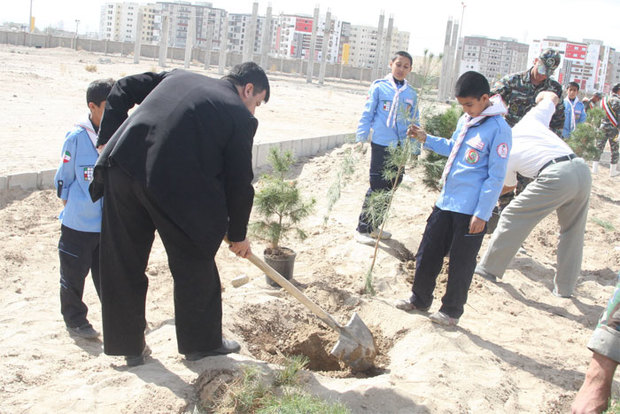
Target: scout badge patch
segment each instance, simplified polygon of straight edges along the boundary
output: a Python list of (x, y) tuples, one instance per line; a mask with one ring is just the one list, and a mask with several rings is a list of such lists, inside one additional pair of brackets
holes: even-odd
[(476, 164), (479, 160), (479, 154), (475, 149), (471, 148), (467, 150), (465, 157), (465, 161), (469, 164)]
[(508, 147), (506, 143), (502, 143), (497, 146), (497, 152), (500, 157), (504, 159), (507, 158), (508, 154)]
[(63, 153), (63, 159), (62, 157), (63, 163), (66, 163), (70, 161), (71, 159), (71, 155), (69, 151), (65, 151), (64, 155)]
[(92, 181), (93, 177), (93, 170), (94, 170), (92, 166), (88, 166), (83, 168), (83, 172), (84, 180), (87, 181)]

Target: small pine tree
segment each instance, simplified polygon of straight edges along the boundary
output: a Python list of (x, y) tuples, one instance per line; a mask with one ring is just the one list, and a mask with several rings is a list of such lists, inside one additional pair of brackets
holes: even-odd
[[(431, 135), (442, 137), (451, 137), (456, 128), (459, 119), (462, 114), (462, 110), (454, 104), (449, 109), (442, 113), (425, 117), (424, 122), (424, 127), (426, 132)], [(439, 155), (434, 152), (429, 151), (424, 158), (418, 158), (416, 164), (422, 166), (424, 173), (422, 181), (427, 187), (437, 191), (441, 189), (439, 182), (447, 159), (443, 156)]]
[(567, 142), (575, 154), (587, 161), (598, 159), (600, 152), (596, 145), (596, 141), (604, 139), (604, 133), (599, 128), (602, 119), (606, 116), (602, 108), (592, 108), (587, 115), (588, 117), (585, 122), (577, 125), (575, 129), (571, 134)]
[(261, 177), (260, 189), (255, 195), (254, 203), (257, 212), (262, 218), (261, 220), (251, 223), (250, 227), (253, 234), (260, 239), (267, 241), (274, 255), (281, 254), (280, 241), (293, 229), (302, 241), (307, 237), (306, 233), (296, 225), (311, 213), (317, 200), (313, 198), (309, 201), (303, 201), (295, 180), (287, 180), (286, 176), (295, 160), (290, 150), (282, 154), (280, 150), (275, 147), (271, 149), (268, 159), (273, 169), (272, 174), (266, 174)]

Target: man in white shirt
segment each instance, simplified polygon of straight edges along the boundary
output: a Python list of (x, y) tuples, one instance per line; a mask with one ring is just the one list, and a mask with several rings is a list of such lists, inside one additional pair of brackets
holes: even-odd
[(560, 228), (559, 242), (557, 252), (557, 269), (554, 281), (554, 295), (562, 297), (571, 297), (581, 268), (583, 244), (591, 184), (590, 170), (584, 160), (576, 156), (567, 144), (549, 129), (549, 123), (559, 99), (555, 93), (546, 91), (540, 93), (536, 99), (537, 105), (527, 113), (513, 129), (513, 146), (510, 154), (503, 192), (508, 192), (515, 188), (517, 183), (516, 173), (536, 179), (504, 209), (484, 256), (474, 272), (489, 280), (495, 281), (503, 276), (506, 269), (522, 243), (538, 223), (553, 211), (557, 211)]

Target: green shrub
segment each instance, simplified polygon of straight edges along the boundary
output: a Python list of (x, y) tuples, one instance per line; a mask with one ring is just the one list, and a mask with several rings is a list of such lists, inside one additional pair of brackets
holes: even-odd
[[(424, 128), (427, 134), (447, 138), (451, 137), (455, 130), (459, 119), (462, 114), (461, 108), (454, 104), (449, 109), (442, 113), (429, 116), (424, 118)], [(447, 158), (443, 156), (439, 155), (432, 151), (428, 151), (424, 158), (417, 158), (416, 165), (420, 165), (423, 169), (423, 177), (422, 181), (425, 186), (434, 190), (441, 190), (440, 181), (441, 177)]]
[(578, 124), (575, 129), (571, 134), (567, 142), (575, 154), (587, 161), (598, 159), (600, 153), (596, 145), (596, 141), (604, 139), (604, 133), (598, 128), (587, 122)]
[(606, 116), (605, 113), (603, 109), (599, 107), (594, 107), (596, 108), (593, 108), (587, 112), (587, 116), (586, 123), (588, 123), (595, 127), (599, 128), (602, 121)]

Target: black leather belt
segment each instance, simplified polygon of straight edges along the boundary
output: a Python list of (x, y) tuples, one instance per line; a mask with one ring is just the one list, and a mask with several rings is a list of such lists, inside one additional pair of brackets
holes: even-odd
[(568, 161), (578, 157), (577, 156), (576, 154), (572, 153), (572, 154), (567, 155), (556, 158), (549, 161), (542, 166), (538, 172), (539, 176), (543, 170), (551, 165), (561, 162)]

